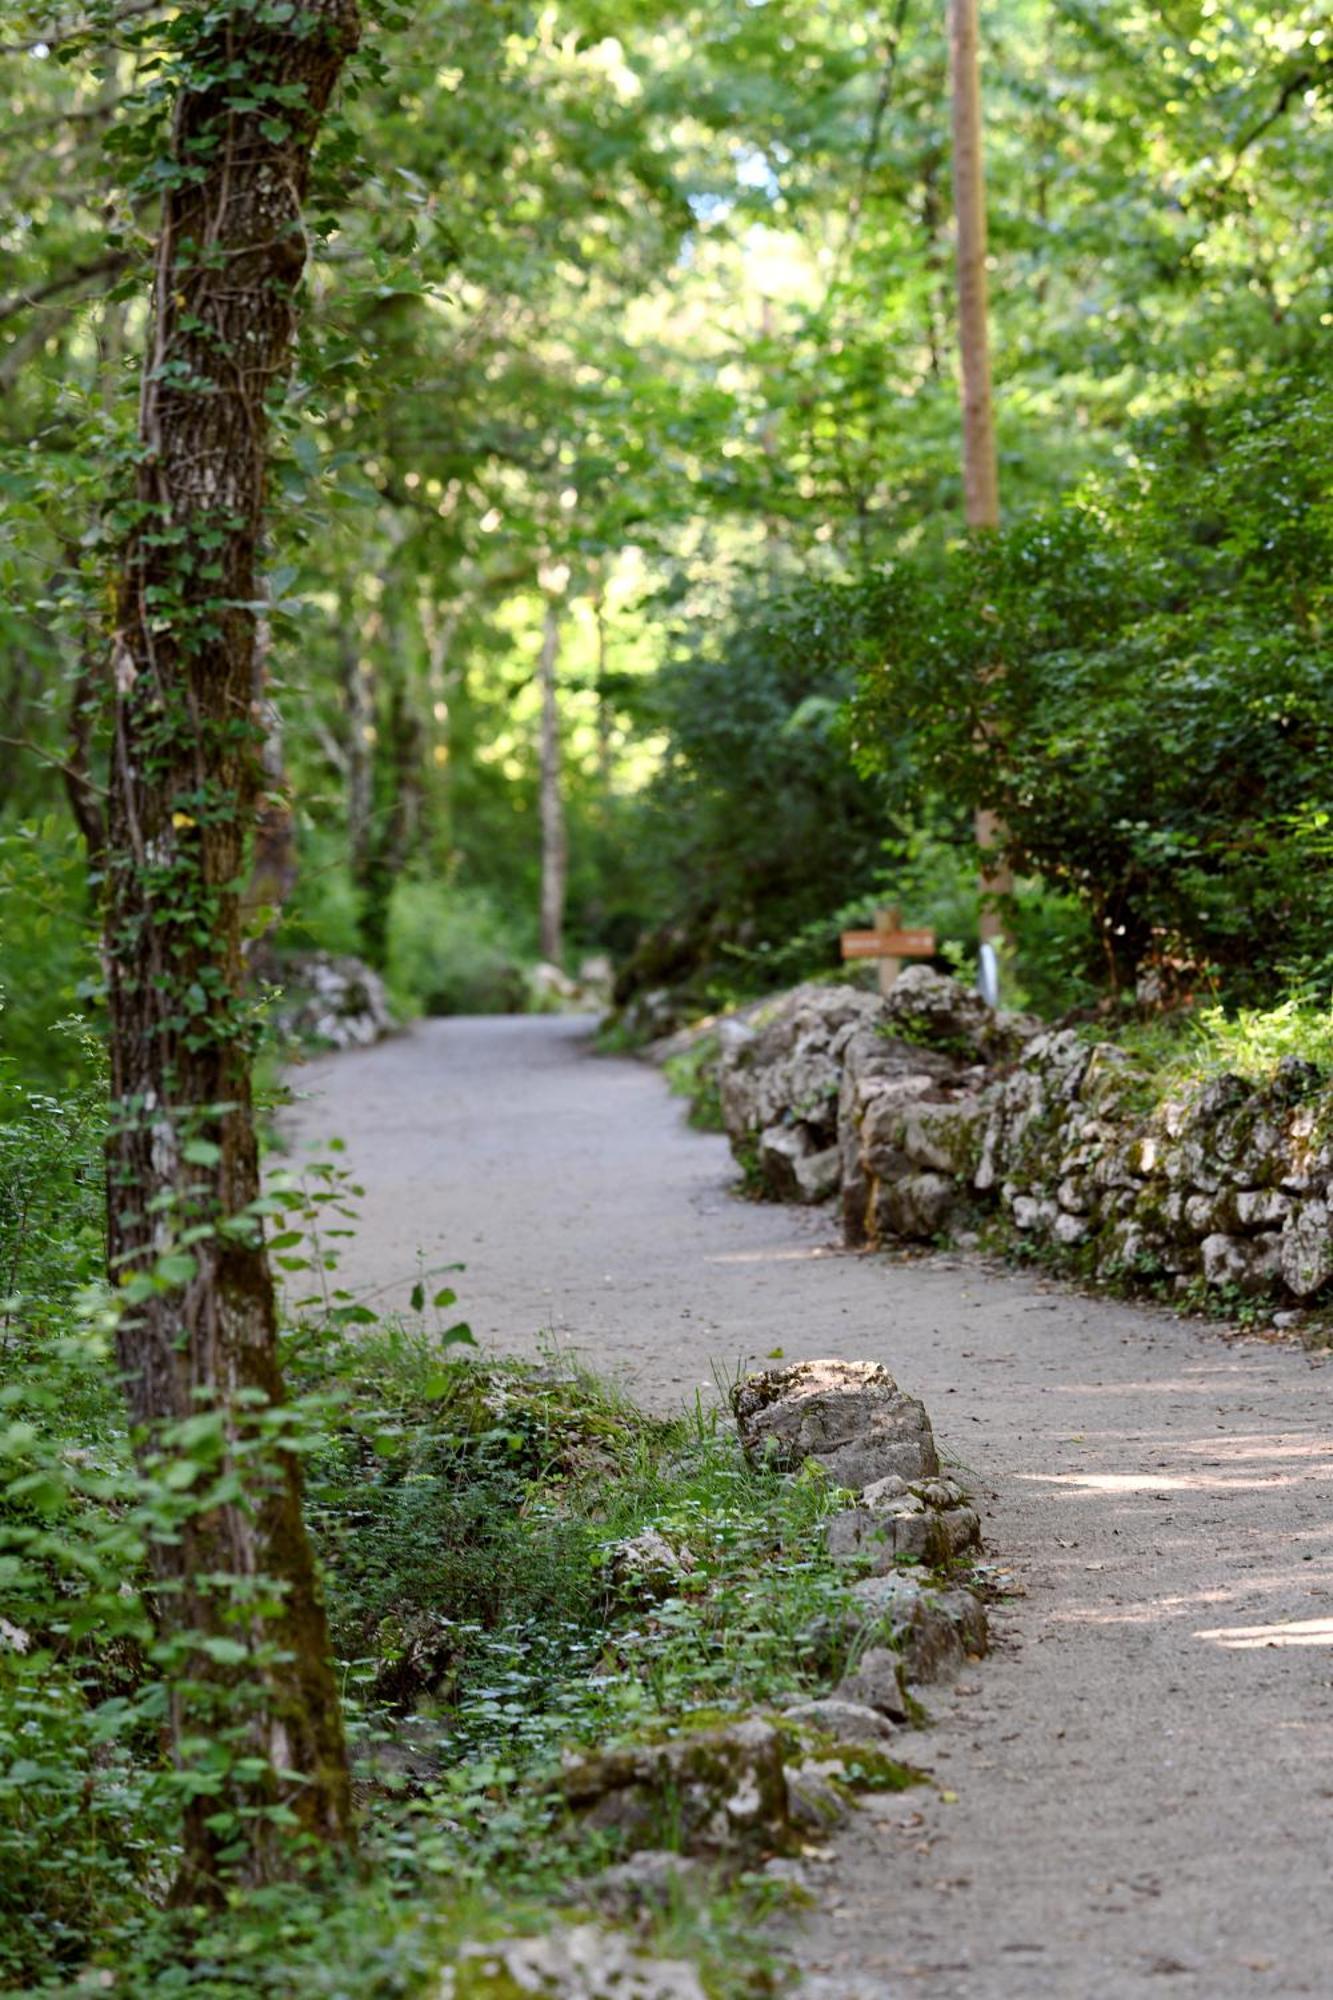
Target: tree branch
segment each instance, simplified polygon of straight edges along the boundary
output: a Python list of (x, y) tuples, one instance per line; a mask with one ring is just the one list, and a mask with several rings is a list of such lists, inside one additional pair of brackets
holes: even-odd
[(116, 277), (134, 262), (133, 254), (127, 250), (117, 249), (66, 270), (25, 292), (13, 294), (7, 299), (0, 300), (0, 324), (99, 277)]
[(106, 45), (99, 37), (109, 38), (112, 32), (126, 22), (157, 11), (163, 0), (131, 0), (131, 4), (125, 6), (104, 23), (85, 21), (79, 25), (68, 27), (48, 35), (38, 35), (25, 42), (0, 44), (0, 57), (34, 54), (39, 51), (55, 50), (84, 38)]

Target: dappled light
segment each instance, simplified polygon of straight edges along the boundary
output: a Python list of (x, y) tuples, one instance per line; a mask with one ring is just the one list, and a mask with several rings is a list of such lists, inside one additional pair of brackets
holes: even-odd
[(942, 0), (0, 0), (0, 1992), (141, 2000), (573, 2000), (889, 2000), (1277, 2000), (1324, 1991), (1333, 1726), (1333, 345), (1325, 191), (1333, 186), (1333, 40), (1326, 12), (1247, 1)]
[(1251, 1650), (1257, 1648), (1304, 1647), (1317, 1646), (1333, 1648), (1333, 1617), (1320, 1619), (1251, 1627), (1220, 1628), (1200, 1631), (1195, 1635), (1231, 1650)]

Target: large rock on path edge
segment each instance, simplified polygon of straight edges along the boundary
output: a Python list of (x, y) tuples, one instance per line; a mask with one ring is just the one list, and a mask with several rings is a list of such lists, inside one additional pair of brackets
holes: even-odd
[(892, 1475), (910, 1483), (937, 1474), (939, 1462), (929, 1418), (921, 1401), (902, 1392), (890, 1374), (879, 1364), (822, 1359), (748, 1375), (732, 1391), (732, 1405), (744, 1451), (751, 1462), (793, 1472), (812, 1459), (840, 1485), (856, 1491)]

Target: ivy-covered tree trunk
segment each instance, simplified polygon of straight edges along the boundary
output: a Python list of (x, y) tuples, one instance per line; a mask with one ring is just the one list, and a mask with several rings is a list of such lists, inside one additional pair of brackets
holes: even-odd
[(180, 1527), (154, 1541), (157, 1614), (171, 1700), (170, 1733), (187, 1800), (182, 1894), (209, 1896), (227, 1879), (258, 1883), (280, 1874), (308, 1843), (343, 1845), (352, 1837), (348, 1766), (322, 1602), (302, 1515), (298, 1460), (289, 1447), (273, 1288), (262, 1238), (259, 1167), (251, 1094), (251, 1028), (243, 985), (240, 902), (260, 775), (262, 720), (254, 708), (258, 566), (271, 405), (289, 370), (304, 256), (301, 205), (320, 119), (359, 30), (355, 0), (238, 0), (202, 11), (180, 61), (141, 398), (140, 457), (115, 606), (113, 755), (108, 818), (106, 949), (113, 1099), (108, 1185), (110, 1267), (126, 1298), (118, 1351), (143, 1463), (170, 1456)]

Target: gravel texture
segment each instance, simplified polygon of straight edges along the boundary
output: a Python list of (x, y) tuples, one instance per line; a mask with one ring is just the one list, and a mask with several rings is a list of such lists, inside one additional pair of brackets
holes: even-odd
[(946, 1468), (972, 1489), (989, 1550), (1025, 1593), (996, 1608), (996, 1653), (948, 1689), (929, 1691), (937, 1726), (912, 1744), (935, 1786), (872, 1799), (838, 1840), (798, 1943), (810, 2000), (1004, 2000), (1333, 1995), (1333, 1425), (1326, 1360), (1274, 1342), (1244, 1340), (948, 1255), (902, 1264), (838, 1250), (826, 1215), (735, 1200), (725, 1141), (692, 1133), (655, 1072), (591, 1052), (588, 1024), (565, 1016), (434, 1021), (378, 1047), (311, 1063), (293, 1077), (305, 1100), (285, 1121), (295, 1153), (337, 1134), (365, 1191), (361, 1232), (343, 1260), (344, 1281), (404, 1306), (418, 1264), (466, 1263), (452, 1282), (479, 1338), (516, 1353), (552, 1340), (621, 1377), (645, 1404), (669, 1410), (771, 1354), (881, 1361), (930, 1411)]

